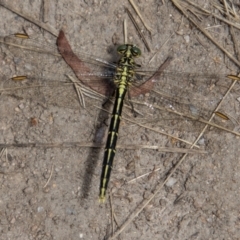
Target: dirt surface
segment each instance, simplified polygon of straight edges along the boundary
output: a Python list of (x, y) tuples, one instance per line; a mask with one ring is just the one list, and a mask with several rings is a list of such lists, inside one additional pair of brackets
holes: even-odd
[[(139, 205), (157, 189), (181, 158), (183, 154), (158, 150), (137, 148), (133, 150), (126, 149), (130, 144), (177, 148), (187, 148), (186, 144), (127, 121), (123, 119), (119, 136), (119, 144), (126, 147), (118, 150), (115, 159), (106, 203), (100, 205), (98, 201), (99, 186), (103, 155), (103, 149), (84, 146), (60, 147), (8, 147), (3, 153), (0, 160), (0, 239), (59, 239), (107, 239), (122, 226)], [(151, 37), (144, 31), (152, 52), (147, 51), (123, 8), (127, 7), (136, 16), (134, 11), (128, 1), (99, 1), (46, 1), (25, 1), (1, 1), (38, 20), (45, 22), (57, 30), (63, 29), (73, 48), (94, 55), (111, 62), (117, 61), (115, 50), (117, 45), (124, 42), (123, 31), (123, 21), (127, 18), (129, 42), (134, 43), (142, 49), (142, 57), (137, 61), (146, 69), (156, 69), (170, 54), (174, 59), (168, 71), (206, 74), (202, 81), (203, 88), (210, 74), (224, 75), (237, 73), (237, 66), (197, 29), (173, 6), (171, 1), (135, 1), (146, 21), (153, 30)], [(189, 154), (153, 199), (124, 229), (116, 239), (240, 239), (240, 197), (239, 136), (210, 126), (204, 134), (198, 144), (205, 154)], [(86, 98), (86, 108), (79, 107), (74, 89), (70, 86), (55, 89), (47, 87), (31, 88), (22, 88), (28, 83), (20, 83), (20, 89), (0, 93), (0, 144), (45, 143), (105, 143), (109, 116), (94, 106), (101, 107), (102, 101)], [(37, 76), (43, 74), (42, 78), (57, 79), (65, 70), (70, 71), (66, 64), (58, 58), (38, 53), (25, 53), (1, 45), (0, 61), (1, 71), (1, 89), (6, 87), (9, 76), (26, 74), (25, 71)], [(0, 5), (0, 36), (8, 36), (17, 32), (25, 31), (33, 38), (35, 43), (55, 49), (56, 38), (29, 21)], [(229, 27), (210, 17), (204, 16), (201, 25), (210, 29), (212, 35), (229, 51), (233, 54), (233, 45)], [(235, 125), (234, 130), (239, 132), (240, 113), (239, 108), (239, 84), (237, 83), (223, 104), (222, 111), (232, 117), (230, 126)], [(191, 128), (181, 131), (173, 127), (174, 122), (171, 118), (171, 123), (167, 130), (157, 122), (153, 122), (151, 126), (192, 142), (198, 137), (199, 129)], [(206, 107), (213, 112), (217, 100), (204, 95), (204, 90), (192, 94)], [(174, 76), (183, 90), (188, 88), (182, 76), (187, 76), (179, 74)], [(195, 1), (207, 9), (213, 10), (207, 1)], [(147, 175), (131, 182), (130, 181), (146, 173)], [(192, 96), (188, 96), (188, 101), (193, 102)], [(136, 120), (129, 113), (128, 118)]]

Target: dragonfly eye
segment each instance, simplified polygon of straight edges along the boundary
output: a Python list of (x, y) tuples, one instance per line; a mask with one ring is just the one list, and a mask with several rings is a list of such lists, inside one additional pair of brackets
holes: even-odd
[(118, 53), (122, 55), (123, 55), (128, 51), (130, 51), (133, 57), (139, 57), (141, 54), (141, 50), (135, 46), (128, 44), (122, 44), (124, 45), (120, 45), (117, 49)]
[(134, 46), (131, 48), (131, 52), (134, 57), (138, 57), (141, 56), (141, 51), (138, 47)]
[(120, 45), (117, 49), (117, 52), (122, 55), (125, 53), (128, 47), (126, 44), (122, 44), (124, 45)]

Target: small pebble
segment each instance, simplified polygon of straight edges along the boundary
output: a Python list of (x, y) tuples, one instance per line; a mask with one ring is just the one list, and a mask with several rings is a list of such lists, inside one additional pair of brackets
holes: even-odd
[(32, 187), (28, 187), (26, 188), (22, 191), (26, 194), (30, 194), (34, 192), (34, 189)]
[(166, 186), (171, 187), (178, 181), (174, 178), (171, 178), (167, 181)]
[(184, 39), (186, 42), (187, 43), (191, 42), (190, 41), (190, 39), (189, 35), (184, 35)]
[(43, 212), (44, 210), (45, 209), (41, 206), (40, 205), (37, 209), (38, 212)]
[(22, 103), (18, 105), (19, 110), (20, 109), (24, 109), (25, 107), (23, 103)]

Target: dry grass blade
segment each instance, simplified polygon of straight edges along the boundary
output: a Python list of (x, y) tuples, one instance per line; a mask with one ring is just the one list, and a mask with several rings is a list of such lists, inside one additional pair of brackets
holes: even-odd
[(50, 181), (52, 177), (53, 172), (53, 168), (54, 166), (52, 163), (50, 175), (46, 183), (43, 187), (44, 188), (46, 188)]
[[(10, 88), (6, 88), (0, 89), (0, 92), (6, 92), (10, 91), (12, 92), (14, 90), (22, 89), (37, 88), (44, 88), (47, 86), (41, 85), (31, 85), (33, 86), (20, 87)], [(70, 85), (68, 84), (72, 85), (72, 83), (63, 83), (63, 85)], [(50, 86), (52, 85), (48, 85), (48, 87)]]
[(124, 19), (123, 26), (124, 40), (124, 44), (127, 44), (127, 38), (128, 34), (127, 29), (127, 21), (128, 20)]
[[(85, 142), (55, 142), (51, 143), (18, 143), (0, 144), (0, 148), (5, 148), (0, 151), (0, 157), (4, 154), (4, 149), (9, 148), (34, 148), (32, 147), (41, 148), (70, 148), (77, 147), (98, 148), (104, 148), (104, 145), (100, 144), (96, 144)], [(133, 145), (135, 144), (130, 145), (118, 144), (116, 148), (119, 149), (126, 149), (130, 150), (143, 149), (148, 149), (157, 150), (160, 152), (168, 152), (179, 153), (200, 154), (205, 154), (209, 152), (202, 150), (180, 148), (176, 148), (162, 147), (155, 145), (147, 146), (149, 145)]]
[(6, 150), (7, 149), (3, 147), (0, 151), (0, 158), (1, 158)]
[(150, 52), (151, 50), (148, 43), (147, 43), (146, 39), (142, 33), (140, 28), (135, 20), (132, 15), (130, 11), (126, 8), (125, 7), (126, 12), (127, 12), (129, 17), (133, 23), (133, 24), (135, 27), (140, 37), (148, 51)]
[(33, 46), (30, 46), (22, 45), (12, 42), (7, 41), (5, 37), (0, 37), (0, 43), (2, 43), (6, 45), (15, 47), (25, 50), (27, 50), (40, 53), (47, 53), (57, 57), (61, 57), (61, 55), (59, 53), (51, 51), (47, 51), (46, 49), (42, 50), (44, 49), (37, 48)]
[(198, 149), (180, 148), (162, 147), (160, 147), (156, 145), (150, 145), (152, 146), (144, 145), (126, 145), (128, 146), (119, 144), (117, 146), (118, 149), (135, 149), (133, 150), (140, 149), (147, 149), (158, 150), (160, 152), (165, 152), (180, 153), (197, 154), (206, 154), (209, 152), (202, 150)]
[(89, 97), (89, 98), (101, 101), (104, 97), (103, 95), (95, 91), (90, 88), (87, 87), (78, 80), (80, 79), (76, 79), (72, 76), (68, 75), (65, 75), (69, 78), (73, 85), (77, 94), (79, 101), (80, 105), (84, 108), (86, 108), (86, 106), (84, 96)]
[(151, 27), (149, 27), (145, 20), (143, 18), (141, 14), (133, 0), (129, 0), (130, 3), (134, 9), (141, 20), (146, 29), (150, 32), (150, 35), (153, 30)]
[(80, 86), (79, 86), (73, 78), (74, 77), (72, 77), (68, 75), (69, 80), (70, 79), (74, 86), (74, 88), (77, 94), (79, 101), (80, 104), (84, 109), (86, 106), (83, 93)]
[(146, 176), (150, 176), (149, 175), (162, 169), (162, 167), (158, 168), (155, 168), (151, 171), (141, 175), (133, 179), (128, 181), (127, 184), (133, 183), (133, 182), (137, 181), (137, 180), (142, 178)]
[(110, 191), (109, 196), (109, 197), (111, 212), (111, 222), (112, 234), (114, 231), (114, 208), (112, 200), (112, 195)]

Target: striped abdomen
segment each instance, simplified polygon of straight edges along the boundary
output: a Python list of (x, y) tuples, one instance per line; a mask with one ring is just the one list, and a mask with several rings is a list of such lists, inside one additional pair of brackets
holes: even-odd
[(123, 55), (119, 61), (117, 70), (114, 81), (117, 86), (116, 92), (116, 96), (112, 114), (108, 135), (104, 156), (103, 166), (102, 171), (101, 177), (99, 198), (100, 202), (104, 202), (107, 188), (110, 177), (113, 161), (115, 155), (116, 149), (116, 145), (118, 136), (118, 132), (122, 113), (123, 101), (129, 85), (132, 80), (134, 74), (134, 70), (135, 64), (133, 58), (141, 55), (140, 50), (132, 45), (126, 44), (128, 45), (122, 45), (118, 47), (118, 52)]

